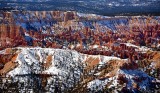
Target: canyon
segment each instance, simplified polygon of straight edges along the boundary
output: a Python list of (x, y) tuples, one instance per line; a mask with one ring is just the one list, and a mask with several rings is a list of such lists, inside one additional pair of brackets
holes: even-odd
[[(117, 16), (113, 17), (90, 14), (85, 14), (74, 11), (11, 11), (7, 12), (1, 11), (0, 14), (0, 76), (4, 78), (0, 83), (2, 87), (0, 90), (6, 91), (15, 91), (24, 92), (28, 91), (33, 92), (66, 92), (70, 93), (81, 92), (85, 93), (87, 92), (91, 93), (100, 92), (120, 92), (124, 93), (129, 92), (147, 92), (145, 91), (154, 92), (159, 92), (160, 76), (159, 70), (160, 66), (160, 17), (158, 16)], [(18, 87), (18, 89), (14, 88), (13, 84)], [(4, 88), (11, 86), (8, 90)]]

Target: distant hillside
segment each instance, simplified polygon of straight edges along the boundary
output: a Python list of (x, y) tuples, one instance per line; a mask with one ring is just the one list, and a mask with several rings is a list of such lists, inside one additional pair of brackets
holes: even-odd
[(97, 0), (99, 1), (95, 0), (2, 0), (4, 1), (0, 2), (1, 6), (0, 7), (11, 7), (16, 8), (20, 10), (23, 10), (21, 9), (36, 11), (36, 10), (40, 11), (45, 10), (45, 11), (54, 10), (59, 10), (68, 11), (72, 10), (84, 13), (93, 13), (101, 15), (138, 15), (160, 15), (160, 11), (159, 13), (160, 7), (160, 1), (158, 0)]

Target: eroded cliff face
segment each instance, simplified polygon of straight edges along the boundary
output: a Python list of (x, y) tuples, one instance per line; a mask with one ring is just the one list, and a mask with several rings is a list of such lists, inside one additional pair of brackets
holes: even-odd
[(0, 17), (3, 19), (0, 19), (1, 22), (0, 27), (0, 49), (3, 49), (11, 47), (29, 47), (27, 46), (36, 47), (56, 48), (61, 49), (70, 49), (75, 50), (81, 53), (92, 55), (97, 55), (114, 56), (123, 59), (129, 58), (131, 62), (135, 62), (138, 60), (142, 60), (145, 58), (149, 59), (149, 55), (146, 54), (146, 51), (152, 50), (159, 51), (160, 39), (160, 28), (159, 21), (157, 16), (151, 17), (145, 17), (147, 16), (142, 17), (136, 16), (138, 17), (119, 17), (121, 16), (115, 17), (110, 17), (91, 14), (86, 14), (78, 13), (74, 11), (17, 11), (13, 11), (11, 12), (1, 12)]
[[(99, 55), (90, 55), (79, 53), (75, 51), (71, 50), (67, 50), (47, 48), (24, 48), (18, 47), (20, 48), (9, 48), (4, 50), (0, 52), (1, 54), (1, 62), (4, 66), (0, 69), (1, 76), (5, 76), (12, 79), (12, 83), (14, 82), (21, 83), (21, 84), (17, 86), (21, 92), (28, 91), (27, 88), (31, 91), (38, 91), (38, 87), (44, 91), (56, 91), (60, 91), (65, 92), (63, 91), (78, 92), (76, 91), (86, 92), (87, 90), (94, 91), (108, 91), (109, 88), (112, 91), (112, 89), (127, 91), (133, 91), (133, 89), (139, 90), (149, 91), (155, 86), (155, 82), (152, 81), (156, 79), (152, 73), (147, 73), (144, 69), (151, 69), (155, 73), (157, 66), (151, 65), (154, 63), (150, 63), (142, 67), (142, 65), (140, 62), (136, 63), (132, 63), (127, 60), (129, 59), (123, 59), (116, 57), (105, 56)], [(24, 86), (31, 86), (34, 88), (28, 88)], [(41, 85), (33, 85), (37, 83)], [(25, 85), (22, 86), (22, 82)], [(33, 89), (37, 87), (36, 90)]]
[[(118, 49), (119, 45), (120, 44), (128, 43), (139, 46), (146, 46), (154, 49), (158, 48), (159, 50), (160, 40), (159, 41), (160, 32), (159, 17), (157, 16), (150, 17), (144, 16), (145, 17), (134, 16), (130, 17), (124, 16), (110, 17), (91, 14), (86, 14), (78, 13), (74, 11), (20, 11), (4, 12), (4, 11), (0, 13), (1, 22), (0, 27), (0, 50), (7, 47), (28, 46), (34, 46), (58, 48), (67, 48), (76, 50), (83, 53), (88, 53), (94, 51), (98, 53), (91, 53), (96, 54), (106, 55), (99, 50), (105, 50), (107, 53), (111, 48)], [(86, 49), (90, 49), (87, 52)], [(96, 51), (95, 48), (99, 49)], [(123, 45), (124, 49), (126, 47)], [(118, 42), (119, 44), (116, 44)]]

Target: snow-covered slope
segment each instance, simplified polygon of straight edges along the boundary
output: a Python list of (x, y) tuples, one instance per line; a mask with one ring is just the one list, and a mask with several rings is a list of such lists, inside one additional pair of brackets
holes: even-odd
[[(34, 48), (18, 48), (18, 52), (19, 52), (18, 56), (15, 62), (17, 62), (19, 65), (15, 68), (9, 72), (8, 71), (7, 76), (15, 77), (20, 75), (27, 76), (25, 75), (36, 74), (47, 74), (55, 76), (63, 82), (63, 84), (62, 88), (66, 86), (70, 87), (73, 86), (74, 80), (74, 79), (78, 80), (80, 77), (81, 72), (82, 74), (82, 67), (81, 63), (83, 58), (78, 52), (74, 51), (57, 49), (52, 49)], [(48, 64), (45, 62), (49, 62), (47, 60), (47, 56), (48, 56), (50, 55), (52, 56), (51, 61), (51, 65), (46, 68), (45, 69), (44, 64)], [(51, 84), (55, 81), (56, 81), (54, 77), (50, 77), (48, 80), (48, 86), (54, 86)], [(24, 79), (16, 78), (15, 81), (17, 81), (16, 79), (20, 80), (20, 82), (27, 82), (26, 80), (24, 81)], [(29, 77), (27, 77), (25, 78), (29, 79)], [(66, 79), (70, 78), (69, 79), (69, 80)]]
[(115, 88), (117, 89), (121, 87), (121, 85), (119, 81), (119, 76), (122, 75), (125, 77), (127, 83), (125, 83), (127, 84), (122, 86), (124, 86), (128, 87), (127, 88), (132, 90), (133, 88), (134, 90), (135, 77), (138, 78), (144, 78), (144, 80), (143, 80), (138, 83), (140, 85), (137, 85), (141, 88), (140, 89), (145, 91), (150, 88), (151, 84), (151, 83), (148, 82), (152, 82), (150, 81), (154, 79), (145, 73), (139, 70), (121, 70), (119, 69), (114, 77), (112, 77), (102, 80), (96, 79), (88, 83), (88, 88), (95, 91), (96, 89), (100, 90), (104, 90), (103, 89), (106, 85), (110, 83), (111, 84), (107, 87), (111, 88)]
[[(73, 89), (73, 93), (77, 88), (81, 89), (81, 86), (83, 86), (87, 83), (86, 88), (87, 88), (92, 91), (98, 91), (103, 90), (107, 85), (107, 89), (113, 88), (120, 89), (123, 87), (126, 87), (134, 92), (135, 84), (142, 90), (145, 91), (149, 89), (152, 84), (151, 81), (155, 79), (136, 67), (131, 66), (130, 68), (125, 68), (124, 64), (126, 63), (128, 59), (122, 59), (115, 57), (108, 56), (94, 55), (89, 55), (76, 52), (78, 51), (47, 48), (38, 48), (40, 47), (32, 48), (25, 48), (17, 47), (19, 48), (14, 48), (16, 54), (18, 54), (14, 62), (18, 64), (15, 68), (11, 68), (8, 72), (4, 73), (8, 78), (8, 76), (12, 78), (13, 78), (13, 82), (18, 82), (22, 83), (17, 87), (22, 88), (21, 84), (24, 83), (25, 86), (34, 86), (34, 82), (38, 81), (40, 85), (46, 90), (50, 92), (55, 91), (57, 86), (60, 86), (61, 91), (64, 91), (68, 89)], [(0, 51), (3, 55), (7, 51), (7, 50), (8, 49)], [(24, 92), (26, 88), (25, 87), (19, 91)], [(32, 93), (34, 89), (35, 88), (29, 88)], [(133, 63), (132, 63), (128, 63), (126, 64), (133, 65)], [(44, 81), (44, 77), (45, 79), (47, 81)]]

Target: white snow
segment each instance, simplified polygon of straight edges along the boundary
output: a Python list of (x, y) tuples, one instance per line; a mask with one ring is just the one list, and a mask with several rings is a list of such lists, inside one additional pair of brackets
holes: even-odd
[(98, 45), (93, 45), (93, 48), (98, 48), (100, 46)]
[(54, 74), (58, 75), (59, 72), (60, 74), (61, 70), (57, 69), (57, 68), (53, 66), (51, 67), (43, 72), (43, 73), (48, 74)]
[[(65, 84), (69, 86), (73, 86), (74, 77), (77, 79), (79, 79), (82, 72), (82, 69), (84, 65), (84, 61), (89, 57), (98, 58), (100, 59), (99, 67), (104, 66), (102, 65), (107, 64), (108, 61), (113, 60), (123, 60), (117, 57), (106, 56), (96, 55), (92, 55), (82, 54), (72, 50), (67, 50), (47, 48), (38, 48), (40, 47), (32, 48), (23, 48), (19, 47), (17, 48), (19, 52), (19, 53), (17, 58), (15, 62), (18, 62), (19, 66), (7, 73), (7, 75), (12, 77), (16, 77), (16, 75), (22, 75), (34, 73), (39, 74), (48, 74), (55, 75)], [(116, 75), (110, 78), (105, 78), (107, 79), (103, 80), (96, 79), (88, 83), (87, 87), (91, 89), (96, 89), (97, 86), (99, 88), (97, 89), (102, 89), (106, 84), (110, 82), (112, 84), (108, 87), (116, 87), (118, 84), (117, 77), (118, 79), (118, 74), (124, 74), (126, 77), (128, 81), (127, 86), (128, 88), (132, 88), (132, 83), (134, 82), (133, 77), (145, 77), (146, 79), (144, 80), (139, 84), (141, 89), (147, 90), (148, 84), (153, 78), (149, 76), (144, 72), (140, 70), (123, 70), (119, 69), (116, 74)], [(45, 63), (47, 55), (52, 55), (52, 63), (49, 68), (43, 69), (42, 68), (42, 64), (40, 63)], [(52, 82), (56, 82), (56, 78), (52, 77), (48, 79), (48, 85), (46, 86), (50, 87), (53, 86)], [(95, 75), (99, 75), (98, 71)], [(22, 81), (23, 82), (24, 82), (23, 78)], [(155, 63), (151, 64), (154, 65), (154, 64)], [(2, 52), (1, 50), (0, 53)], [(125, 58), (124, 61), (126, 60)], [(63, 88), (65, 87), (64, 85)]]
[(117, 57), (107, 56), (101, 56), (101, 60), (102, 59), (99, 63), (99, 67), (97, 68), (101, 68), (101, 66), (102, 66), (108, 62), (108, 61), (113, 60), (125, 60), (127, 59), (122, 59)]
[(132, 83), (134, 82), (133, 77), (145, 77), (146, 79), (139, 83), (140, 87), (140, 89), (145, 90), (146, 90), (150, 81), (154, 79), (145, 73), (139, 70), (120, 70), (120, 68), (117, 72), (117, 73), (114, 77), (108, 78), (107, 78), (104, 80), (102, 80), (96, 79), (88, 83), (87, 86), (89, 88), (92, 90), (96, 89), (97, 87), (99, 91), (100, 90), (106, 85), (107, 85), (107, 83), (111, 82), (111, 85), (107, 88), (116, 87), (118, 85), (119, 85), (117, 78), (118, 78), (118, 74), (124, 74), (126, 77), (128, 81), (127, 86), (128, 88), (132, 88)]
[(149, 50), (151, 50), (151, 49), (145, 46), (140, 46), (142, 47), (138, 46), (134, 45), (135, 44), (127, 43), (123, 43), (127, 45), (125, 46), (129, 46), (134, 47), (139, 49), (135, 49), (138, 51), (145, 52)]
[[(20, 53), (19, 53), (17, 58), (15, 62), (18, 62), (18, 67), (14, 68), (14, 69), (7, 73), (7, 76), (15, 77), (15, 80), (20, 80), (20, 82), (28, 82), (27, 81), (28, 79), (27, 77), (21, 78), (23, 79), (17, 77), (17, 75), (27, 75), (32, 73), (39, 74), (45, 74), (56, 75), (56, 77), (60, 79), (65, 85), (69, 86), (73, 86), (74, 82), (73, 82), (75, 78), (76, 80), (80, 78), (80, 74), (82, 73), (82, 66), (83, 54), (81, 54), (75, 51), (71, 50), (54, 49), (50, 48), (38, 48), (40, 47), (32, 48), (25, 48), (20, 47), (16, 48), (18, 49)], [(40, 63), (45, 63), (47, 55), (52, 55), (52, 63), (49, 68), (43, 69), (42, 68), (42, 64)], [(48, 79), (48, 85), (46, 86), (50, 87), (53, 86), (53, 82), (57, 81), (56, 80), (55, 77), (52, 77)], [(24, 81), (24, 78), (27, 79), (26, 81)], [(63, 86), (62, 86), (63, 88), (65, 87)], [(49, 90), (52, 91), (54, 90)]]
[(123, 43), (127, 45), (125, 46), (131, 46), (136, 48), (140, 48), (139, 47), (133, 44), (129, 43)]
[(5, 50), (0, 50), (0, 54), (4, 54), (5, 52)]
[(141, 89), (147, 90), (145, 89), (147, 88), (150, 81), (150, 80), (154, 79), (148, 75), (144, 72), (143, 72), (140, 70), (119, 70), (119, 72), (117, 73), (125, 74), (125, 75), (129, 81), (128, 85), (127, 83), (128, 87), (132, 87), (132, 85), (130, 84), (132, 84), (134, 80), (133, 81), (133, 77), (145, 77), (146, 78), (144, 81), (143, 79), (141, 83), (139, 83)]

